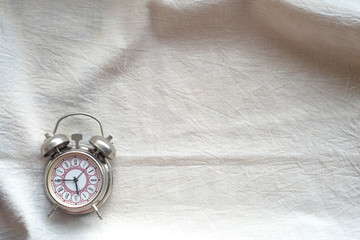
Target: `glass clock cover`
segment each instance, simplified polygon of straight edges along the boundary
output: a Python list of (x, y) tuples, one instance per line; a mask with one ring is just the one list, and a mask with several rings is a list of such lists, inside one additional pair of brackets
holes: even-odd
[(55, 160), (55, 161), (50, 168), (48, 175), (48, 184), (50, 195), (60, 204), (72, 208), (79, 208), (91, 203), (99, 193), (101, 189), (102, 181), (101, 172), (96, 162), (91, 158), (85, 154), (80, 153), (67, 153)]

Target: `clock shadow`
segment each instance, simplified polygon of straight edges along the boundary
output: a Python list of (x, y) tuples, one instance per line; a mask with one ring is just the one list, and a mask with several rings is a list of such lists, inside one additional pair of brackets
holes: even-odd
[(58, 210), (52, 214), (48, 219), (48, 220), (57, 225), (57, 228), (62, 229), (63, 232), (78, 232), (79, 234), (85, 232), (83, 231), (88, 231), (88, 224), (94, 222), (101, 221), (98, 217), (95, 212), (84, 214), (76, 215), (65, 213), (59, 210)]

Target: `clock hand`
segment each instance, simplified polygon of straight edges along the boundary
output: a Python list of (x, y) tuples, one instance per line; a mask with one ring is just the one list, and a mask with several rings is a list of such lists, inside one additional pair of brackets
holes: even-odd
[(75, 180), (69, 179), (61, 179), (61, 181), (73, 181)]
[(76, 191), (79, 196), (79, 191), (78, 187), (77, 182), (78, 181), (76, 177), (75, 176), (73, 181), (75, 182)]
[(80, 176), (84, 173), (87, 168), (83, 170), (76, 178), (78, 180)]

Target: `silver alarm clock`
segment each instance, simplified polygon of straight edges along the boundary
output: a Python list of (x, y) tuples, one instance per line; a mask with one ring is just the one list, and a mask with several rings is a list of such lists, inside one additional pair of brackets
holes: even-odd
[[(111, 142), (112, 136), (104, 137), (102, 125), (98, 119), (86, 113), (74, 113), (63, 116), (59, 119), (52, 134), (48, 133), (45, 134), (46, 138), (41, 147), (41, 154), (45, 157), (50, 158), (45, 170), (44, 179), (44, 184), (45, 192), (49, 200), (54, 205), (49, 213), (48, 217), (58, 209), (70, 214), (85, 214), (95, 211), (101, 220), (102, 217), (98, 209), (103, 205), (111, 193), (113, 178), (110, 160), (114, 160), (116, 153), (115, 148)], [(90, 145), (81, 144), (82, 134), (72, 134), (71, 139), (75, 142), (71, 144), (69, 138), (63, 134), (56, 133), (60, 122), (65, 118), (76, 115), (80, 115), (92, 118), (97, 121), (100, 127), (101, 135), (92, 136), (89, 140)]]

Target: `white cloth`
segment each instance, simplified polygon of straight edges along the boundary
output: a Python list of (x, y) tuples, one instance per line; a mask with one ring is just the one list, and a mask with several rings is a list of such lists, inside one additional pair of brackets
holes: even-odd
[[(0, 125), (1, 141), (0, 158), (0, 239), (294, 239), (360, 239), (359, 127), (360, 85), (359, 57), (360, 53), (360, 5), (358, 0), (298, 0), (139, 1), (35, 1), (0, 1)], [(112, 134), (118, 157), (113, 163), (115, 180), (112, 195), (100, 210), (105, 220), (100, 221), (95, 214), (75, 216), (57, 212), (50, 218), (45, 218), (51, 207), (43, 192), (43, 171), (48, 160), (42, 157), (39, 150), (46, 132), (51, 132), (59, 116), (75, 112), (87, 112), (101, 119), (106, 134)], [(97, 123), (80, 117), (62, 122), (59, 131), (66, 134), (82, 132), (89, 137), (98, 133)]]

